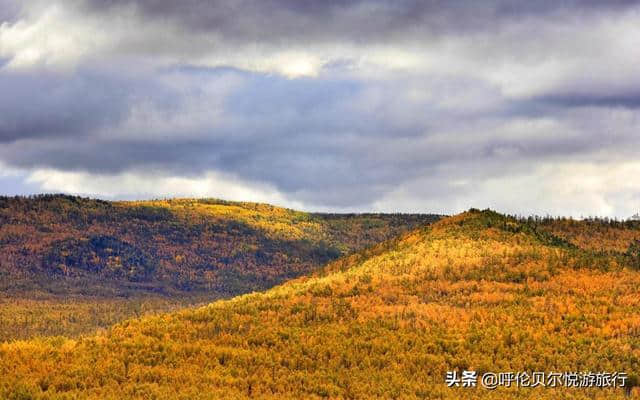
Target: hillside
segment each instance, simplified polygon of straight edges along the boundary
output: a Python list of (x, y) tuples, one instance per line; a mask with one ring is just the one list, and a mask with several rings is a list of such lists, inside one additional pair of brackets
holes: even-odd
[(337, 214), (312, 214), (261, 204), (189, 199), (133, 202), (110, 202), (58, 195), (46, 195), (30, 198), (0, 198), (0, 274), (3, 292), (36, 288), (47, 291), (67, 293), (78, 289), (78, 282), (84, 282), (81, 294), (93, 294), (103, 287), (106, 292), (157, 291), (204, 291), (230, 295), (267, 288), (283, 281), (309, 272), (335, 258), (385, 240), (414, 227), (438, 219), (434, 215), (382, 214), (341, 215)]
[(529, 222), (541, 229), (566, 240), (580, 248), (604, 252), (616, 252), (623, 253), (634, 252), (640, 241), (640, 221), (636, 220), (628, 220), (622, 221), (603, 219), (595, 219), (577, 220), (562, 218), (547, 218)]
[(59, 195), (43, 195), (32, 197), (0, 197), (0, 341), (42, 335), (77, 335), (111, 325), (125, 318), (174, 309), (211, 300), (268, 288), (284, 281), (313, 271), (339, 256), (357, 251), (439, 218), (434, 215), (385, 214), (312, 214), (262, 204), (190, 199), (126, 202), (111, 202)]
[[(126, 321), (99, 335), (75, 340), (58, 338), (0, 344), (0, 398), (201, 399), (281, 398), (488, 399), (618, 399), (627, 393), (638, 398), (637, 382), (640, 369), (640, 273), (634, 266), (634, 255), (584, 249), (527, 223), (491, 212), (473, 210), (416, 230), (362, 252), (336, 260), (314, 276), (300, 278), (260, 293), (248, 294), (195, 309)], [(555, 371), (625, 372), (630, 375), (625, 388), (605, 389), (569, 388), (448, 388), (443, 379), (449, 370), (474, 370), (480, 372)]]

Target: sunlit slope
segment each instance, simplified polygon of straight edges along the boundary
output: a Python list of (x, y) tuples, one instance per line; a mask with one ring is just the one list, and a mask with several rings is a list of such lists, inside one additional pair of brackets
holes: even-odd
[(495, 399), (622, 398), (624, 390), (576, 389), (448, 389), (443, 381), (447, 370), (506, 371), (624, 371), (631, 375), (630, 382), (636, 382), (640, 364), (640, 274), (630, 267), (630, 257), (598, 254), (582, 250), (544, 232), (491, 212), (472, 211), (444, 220), (357, 255), (336, 261), (314, 277), (297, 279), (261, 294), (252, 294), (217, 302), (202, 308), (124, 322), (103, 335), (75, 341), (62, 339), (11, 343), (0, 346), (0, 398), (156, 398), (160, 399), (307, 398), (398, 398)]
[(36, 290), (61, 294), (102, 295), (110, 296), (146, 292), (190, 292), (197, 291), (226, 296), (264, 289), (309, 272), (342, 255), (361, 249), (438, 218), (433, 215), (381, 214), (338, 215), (332, 214), (312, 214), (263, 204), (231, 202), (209, 199), (200, 200), (186, 199), (128, 202), (110, 202), (58, 195), (29, 197), (0, 198), (0, 294), (10, 292), (12, 296)]

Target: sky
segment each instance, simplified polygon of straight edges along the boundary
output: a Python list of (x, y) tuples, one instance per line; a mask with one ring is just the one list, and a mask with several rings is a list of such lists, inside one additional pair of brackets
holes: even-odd
[(475, 207), (522, 215), (604, 216), (626, 218), (640, 209), (640, 1), (552, 0), (459, 0), (437, 1), (399, 0), (34, 0), (0, 0), (0, 194), (67, 193), (106, 199), (134, 199), (176, 197), (207, 197), (271, 203), (304, 210), (329, 211), (433, 212), (451, 214)]

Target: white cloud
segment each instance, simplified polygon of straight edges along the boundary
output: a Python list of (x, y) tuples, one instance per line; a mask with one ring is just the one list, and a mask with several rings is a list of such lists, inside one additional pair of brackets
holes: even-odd
[(0, 177), (11, 177), (20, 176), (24, 174), (24, 171), (23, 171), (19, 169), (13, 168), (6, 165), (0, 160)]
[(243, 182), (234, 177), (212, 171), (197, 177), (174, 176), (169, 174), (146, 172), (129, 172), (113, 175), (101, 175), (84, 172), (70, 172), (51, 169), (38, 169), (30, 173), (26, 181), (31, 184), (38, 184), (43, 191), (52, 192), (61, 192), (81, 195), (96, 196), (102, 198), (115, 198), (144, 199), (162, 197), (195, 197), (200, 198), (209, 197), (230, 200), (237, 200), (268, 203), (302, 209), (304, 204), (292, 201), (269, 185), (253, 182)]
[[(534, 166), (528, 171), (504, 174), (483, 179), (465, 177), (463, 173), (455, 176), (437, 177), (425, 177), (403, 184), (373, 204), (373, 208), (382, 211), (403, 211), (429, 210), (433, 212), (458, 213), (471, 207), (488, 208), (507, 213), (523, 215), (555, 215), (572, 216), (576, 218), (592, 216), (604, 216), (626, 218), (640, 211), (640, 161), (600, 164), (585, 162), (548, 163)], [(439, 189), (425, 191), (425, 188), (435, 188)]]
[(10, 57), (7, 67), (17, 69), (38, 66), (48, 66), (65, 69), (70, 67), (103, 48), (110, 39), (110, 31), (100, 28), (99, 20), (88, 18), (73, 13), (68, 9), (59, 4), (54, 4), (44, 8), (40, 6), (33, 7), (27, 17), (12, 23), (4, 22), (0, 27), (0, 57)]

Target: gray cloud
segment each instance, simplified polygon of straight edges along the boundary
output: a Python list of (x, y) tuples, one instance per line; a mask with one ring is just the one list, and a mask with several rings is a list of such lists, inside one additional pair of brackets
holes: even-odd
[(3, 93), (0, 97), (0, 143), (33, 138), (51, 138), (65, 136), (87, 136), (104, 126), (111, 125), (124, 117), (133, 99), (131, 91), (118, 79), (81, 72), (71, 77), (66, 77), (41, 71), (37, 73), (0, 73), (0, 87)]
[[(53, 168), (64, 171), (87, 171), (98, 174), (115, 174), (131, 171), (164, 171), (175, 175), (194, 177), (211, 170), (228, 173), (247, 181), (268, 182), (282, 192), (301, 201), (333, 207), (365, 206), (404, 183), (443, 171), (462, 171), (462, 165), (470, 166), (474, 179), (518, 172), (545, 162), (587, 159), (603, 149), (618, 153), (639, 144), (635, 130), (638, 126), (618, 117), (606, 118), (611, 111), (605, 107), (583, 110), (546, 101), (544, 111), (534, 115), (504, 113), (504, 101), (479, 82), (476, 89), (496, 103), (475, 112), (441, 105), (429, 98), (416, 100), (402, 94), (420, 83), (399, 79), (392, 83), (346, 80), (336, 78), (291, 80), (268, 75), (231, 70), (181, 68), (141, 80), (131, 77), (118, 80), (94, 72), (92, 79), (80, 80), (81, 71), (57, 83), (53, 87), (79, 87), (83, 90), (67, 90), (55, 97), (53, 110), (79, 110), (67, 114), (70, 119), (64, 120), (46, 104), (52, 91), (37, 90), (27, 98), (13, 97), (14, 107), (3, 114), (5, 120), (19, 120), (24, 103), (41, 105), (43, 112), (35, 113), (37, 125), (29, 118), (24, 119), (25, 140), (3, 145), (0, 158), (12, 166), (24, 169)], [(193, 97), (204, 101), (216, 97), (228, 81), (234, 82), (233, 89), (226, 94), (214, 117), (198, 119), (199, 109), (194, 110)], [(74, 127), (59, 136), (28, 131), (32, 127)], [(446, 91), (461, 85), (452, 82), (431, 86), (431, 91)], [(173, 118), (180, 115), (199, 122), (186, 128)], [(528, 100), (509, 104), (516, 109), (529, 110)], [(602, 131), (602, 126), (619, 133), (615, 140)], [(86, 100), (88, 92), (93, 99), (107, 99), (104, 103)], [(148, 112), (140, 114), (130, 111), (143, 106)], [(122, 96), (112, 95), (115, 86), (121, 87)], [(168, 83), (175, 80), (183, 82), (178, 89)], [(473, 82), (466, 80), (464, 86), (467, 90)], [(434, 93), (437, 100), (446, 93)], [(155, 129), (162, 127), (162, 136)]]
[(612, 1), (582, 0), (558, 1), (553, 0), (533, 1), (490, 0), (481, 2), (470, 0), (436, 1), (404, 0), (397, 1), (379, 0), (338, 0), (324, 1), (302, 0), (217, 0), (213, 1), (189, 0), (178, 2), (167, 0), (90, 0), (86, 3), (93, 12), (102, 12), (119, 7), (132, 7), (144, 18), (175, 21), (188, 30), (213, 32), (222, 35), (226, 41), (248, 40), (260, 42), (269, 41), (295, 42), (309, 40), (334, 40), (360, 42), (372, 40), (387, 41), (408, 35), (417, 40), (424, 34), (455, 34), (498, 29), (502, 22), (512, 23), (516, 20), (535, 17), (546, 18), (560, 18), (566, 16), (624, 10), (638, 5), (637, 1), (616, 0)]
[(4, 22), (12, 22), (16, 20), (20, 14), (21, 8), (19, 2), (12, 0), (0, 0), (0, 24)]
[[(545, 203), (544, 195), (576, 179), (570, 171), (600, 162), (620, 175), (610, 175), (596, 168), (591, 171), (592, 181), (633, 176), (640, 123), (640, 76), (623, 62), (629, 57), (624, 44), (638, 34), (628, 11), (638, 2), (610, 1), (471, 2), (365, 1), (144, 1), (76, 1), (68, 13), (48, 14), (46, 2), (24, 13), (23, 25), (31, 23), (44, 33), (30, 37), (20, 26), (8, 22), (0, 32), (0, 52), (8, 61), (0, 67), (0, 164), (20, 170), (23, 175), (42, 170), (89, 173), (93, 176), (116, 176), (128, 173), (199, 178), (214, 170), (243, 182), (265, 183), (289, 199), (314, 206), (344, 209), (390, 208), (392, 203), (405, 210), (454, 211), (458, 204), (490, 203), (490, 193), (503, 184), (505, 188), (497, 205), (513, 211), (520, 201), (524, 208), (539, 211), (531, 202), (537, 201), (561, 211), (567, 204)], [(306, 77), (287, 78), (268, 68), (253, 68), (267, 59), (285, 70), (299, 59), (278, 57), (294, 47), (317, 55), (322, 68)], [(50, 62), (75, 43), (64, 35), (42, 42), (48, 33), (60, 34), (61, 21), (79, 26), (71, 37), (87, 46), (73, 47), (75, 64), (58, 70)], [(609, 211), (596, 195), (590, 205), (610, 213), (620, 212), (623, 199), (637, 198), (626, 186)], [(85, 42), (86, 33), (110, 28), (114, 29), (105, 41)], [(18, 18), (20, 11), (0, 0), (0, 17)], [(510, 192), (517, 189), (534, 192), (519, 198)], [(562, 173), (556, 182), (552, 172), (556, 166)], [(586, 197), (577, 189), (571, 196)], [(436, 208), (438, 199), (448, 205)]]
[(568, 92), (564, 93), (556, 93), (536, 98), (539, 102), (562, 107), (610, 107), (614, 108), (619, 107), (631, 109), (636, 109), (640, 108), (640, 92), (623, 93), (575, 93)]

